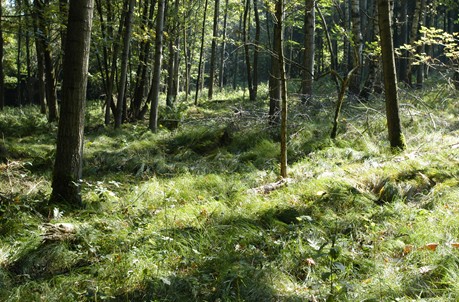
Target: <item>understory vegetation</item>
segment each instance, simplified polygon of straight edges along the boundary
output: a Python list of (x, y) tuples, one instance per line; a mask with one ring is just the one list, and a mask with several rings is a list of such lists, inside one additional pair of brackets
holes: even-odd
[(48, 204), (57, 125), (48, 123), (37, 107), (7, 108), (0, 115), (1, 144), (0, 189), (0, 301), (360, 301), (450, 301), (459, 300), (459, 155), (458, 92), (447, 84), (430, 82), (423, 90), (399, 90), (402, 123), (408, 148), (403, 152), (393, 152), (388, 144), (383, 101), (379, 95), (367, 103), (346, 100), (337, 139), (329, 139), (335, 97), (325, 93), (330, 87), (318, 87), (317, 96), (303, 104), (290, 94), (289, 133), (289, 179), (279, 181), (279, 125), (269, 125), (267, 114), (267, 87), (257, 102), (250, 102), (242, 91), (221, 93), (211, 101), (201, 100), (198, 107), (181, 101), (172, 113), (163, 109), (160, 132), (151, 134), (145, 122), (126, 124), (118, 130), (103, 126), (101, 102), (89, 101), (86, 120), (82, 190), (85, 210), (73, 210), (62, 205)]

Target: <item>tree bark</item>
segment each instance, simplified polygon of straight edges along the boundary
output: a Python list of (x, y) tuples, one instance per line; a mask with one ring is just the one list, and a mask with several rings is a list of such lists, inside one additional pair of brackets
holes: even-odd
[(123, 40), (123, 48), (121, 60), (121, 66), (120, 77), (119, 90), (116, 109), (115, 123), (114, 125), (115, 129), (120, 127), (123, 121), (123, 115), (126, 116), (123, 111), (126, 106), (126, 97), (127, 73), (129, 56), (130, 48), (130, 44), (132, 33), (132, 20), (135, 8), (136, 0), (130, 0), (128, 10), (125, 16), (125, 20)]
[(212, 39), (211, 50), (210, 69), (209, 74), (209, 78), (208, 99), (212, 101), (213, 95), (214, 84), (215, 78), (216, 61), (217, 59), (216, 55), (217, 47), (217, 42), (216, 40), (218, 33), (219, 14), (220, 0), (215, 0), (214, 6), (213, 27)]
[(64, 202), (76, 207), (82, 207), (82, 202), (80, 192), (80, 182), (82, 175), (82, 169), (84, 121), (89, 56), (93, 9), (93, 0), (70, 0), (69, 15), (67, 30), (67, 37), (63, 67), (64, 76), (63, 83), (63, 96), (60, 110), (62, 117), (59, 122), (55, 163), (53, 173), (51, 202)]
[(352, 27), (353, 53), (352, 68), (357, 67), (352, 77), (350, 82), (349, 91), (355, 95), (359, 95), (360, 91), (361, 77), (362, 55), (363, 49), (363, 40), (361, 27), (360, 6), (360, 0), (351, 0), (351, 11)]
[(250, 1), (252, 0), (245, 0), (245, 6), (243, 18), (243, 39), (245, 58), (246, 67), (247, 87), (249, 91), (249, 99), (253, 102), (256, 98), (254, 91), (252, 73), (252, 69), (250, 61), (249, 44), (248, 38), (249, 24), (250, 24), (248, 14), (249, 16), (250, 6)]
[(196, 84), (196, 90), (194, 104), (197, 105), (198, 103), (198, 99), (200, 88), (200, 84), (201, 78), (203, 71), (203, 54), (204, 50), (205, 32), (206, 19), (207, 15), (208, 0), (205, 0), (204, 12), (203, 19), (201, 37), (201, 42), (199, 59), (198, 66), (198, 72)]
[(397, 148), (402, 150), (406, 148), (404, 137), (402, 133), (399, 112), (397, 89), (397, 82), (395, 65), (394, 50), (391, 28), (390, 4), (389, 0), (378, 0), (378, 13), (379, 21), (380, 39), (383, 63), (384, 83), (386, 103), (386, 113), (389, 138), (390, 144), (392, 148)]
[(223, 88), (224, 84), (224, 73), (225, 65), (226, 45), (227, 26), (228, 10), (228, 4), (229, 0), (225, 0), (224, 18), (223, 23), (222, 36), (222, 40), (220, 52), (220, 60), (219, 79), (218, 77), (219, 82), (219, 86), (220, 92)]
[(275, 13), (277, 21), (277, 25), (278, 29), (275, 38), (276, 48), (279, 52), (277, 53), (278, 59), (278, 65), (280, 78), (280, 82), (281, 110), (281, 127), (280, 131), (281, 137), (281, 147), (280, 170), (280, 175), (283, 179), (288, 177), (287, 164), (287, 98), (287, 92), (286, 77), (284, 57), (283, 44), (284, 13), (284, 0), (278, 0), (276, 3), (276, 9)]
[(4, 73), (3, 64), (4, 50), (3, 29), (2, 14), (3, 16), (2, 5), (1, 0), (0, 2), (0, 110), (4, 110)]
[(314, 68), (315, 42), (315, 0), (305, 0), (305, 6), (304, 29), (304, 50), (303, 67), (304, 69), (302, 83), (302, 101), (305, 102), (311, 98), (313, 94)]
[(165, 0), (159, 0), (158, 7), (156, 25), (155, 50), (153, 76), (151, 88), (149, 94), (149, 98), (151, 102), (149, 128), (152, 132), (156, 132), (157, 130), (159, 98), (160, 91), (161, 69), (162, 64), (163, 46), (163, 36), (165, 13)]

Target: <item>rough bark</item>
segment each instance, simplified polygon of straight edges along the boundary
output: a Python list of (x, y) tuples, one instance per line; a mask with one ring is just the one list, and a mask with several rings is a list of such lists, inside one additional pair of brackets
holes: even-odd
[(64, 70), (62, 103), (60, 110), (62, 117), (59, 122), (55, 163), (53, 173), (52, 191), (51, 200), (55, 202), (64, 202), (76, 207), (83, 205), (80, 194), (80, 181), (82, 174), (83, 140), (85, 104), (91, 32), (93, 9), (93, 0), (70, 0), (69, 17), (67, 31), (67, 38), (63, 66)]

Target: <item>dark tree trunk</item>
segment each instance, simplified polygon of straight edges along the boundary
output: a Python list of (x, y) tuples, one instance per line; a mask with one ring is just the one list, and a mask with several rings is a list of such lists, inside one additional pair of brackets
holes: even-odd
[(249, 16), (250, 6), (250, 0), (246, 0), (244, 12), (243, 23), (243, 39), (245, 58), (246, 70), (247, 84), (249, 92), (249, 98), (252, 102), (253, 101), (257, 98), (256, 97), (253, 84), (252, 69), (250, 60), (249, 43), (248, 39), (249, 31), (249, 23), (250, 25), (248, 14)]
[(69, 17), (67, 31), (67, 43), (65, 47), (63, 89), (63, 96), (60, 111), (62, 117), (59, 122), (55, 163), (53, 172), (52, 193), (51, 202), (64, 202), (76, 207), (83, 206), (80, 194), (80, 182), (82, 174), (83, 141), (85, 105), (90, 43), (93, 11), (93, 0), (70, 0)]
[(269, 109), (269, 120), (271, 124), (277, 124), (280, 120), (281, 97), (280, 84), (280, 69), (279, 64), (278, 55), (281, 50), (279, 48), (279, 44), (276, 38), (282, 35), (282, 31), (279, 26), (278, 22), (274, 21), (273, 35), (272, 39), (273, 43), (272, 48), (271, 63), (269, 81), (269, 94), (270, 98)]
[(0, 110), (4, 110), (4, 72), (3, 65), (4, 47), (3, 32), (2, 11), (2, 6), (0, 1)]
[(390, 146), (393, 148), (405, 149), (406, 147), (404, 138), (402, 133), (399, 112), (397, 89), (397, 82), (395, 64), (393, 40), (391, 29), (390, 6), (389, 0), (378, 0), (378, 8), (379, 26), (381, 43), (381, 47), (383, 63), (384, 82), (386, 102), (386, 112)]
[(149, 97), (151, 104), (150, 113), (149, 128), (152, 132), (156, 132), (157, 130), (159, 98), (160, 91), (161, 69), (162, 64), (163, 48), (163, 35), (165, 14), (165, 10), (166, 0), (159, 0), (158, 7), (156, 25), (155, 50), (153, 76), (151, 88), (149, 93)]
[(55, 78), (54, 69), (49, 41), (50, 37), (49, 34), (49, 30), (45, 19), (44, 12), (44, 4), (39, 0), (34, 0), (34, 5), (36, 14), (38, 32), (37, 36), (40, 44), (41, 44), (44, 61), (45, 87), (46, 102), (48, 107), (48, 121), (53, 122), (57, 120), (57, 105), (56, 82)]
[(126, 95), (127, 77), (129, 57), (131, 36), (132, 34), (132, 20), (135, 8), (136, 0), (130, 0), (128, 10), (125, 16), (125, 20), (123, 40), (123, 49), (121, 59), (120, 84), (119, 82), (118, 96), (116, 110), (115, 122), (114, 127), (119, 128), (123, 121), (123, 116), (127, 116), (124, 111), (126, 107)]

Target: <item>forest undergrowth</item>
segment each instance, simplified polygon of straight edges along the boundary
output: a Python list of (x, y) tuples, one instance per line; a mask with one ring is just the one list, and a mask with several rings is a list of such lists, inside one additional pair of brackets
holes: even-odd
[(401, 89), (399, 94), (403, 129), (408, 147), (403, 153), (391, 150), (388, 143), (383, 101), (379, 95), (366, 103), (346, 100), (337, 139), (329, 139), (335, 97), (322, 92), (304, 105), (290, 95), (289, 136), (289, 179), (279, 183), (279, 127), (268, 123), (266, 97), (251, 103), (242, 92), (225, 92), (197, 106), (181, 102), (172, 113), (162, 109), (161, 130), (154, 135), (144, 122), (125, 124), (120, 131), (102, 125), (102, 105), (96, 101), (89, 101), (85, 135), (84, 177), (81, 184), (85, 209), (76, 210), (66, 206), (48, 203), (57, 124), (49, 124), (36, 107), (8, 108), (0, 114), (1, 145), (0, 160), (0, 301), (412, 301), (459, 301), (459, 121), (459, 93), (447, 84), (430, 83), (422, 90)]

